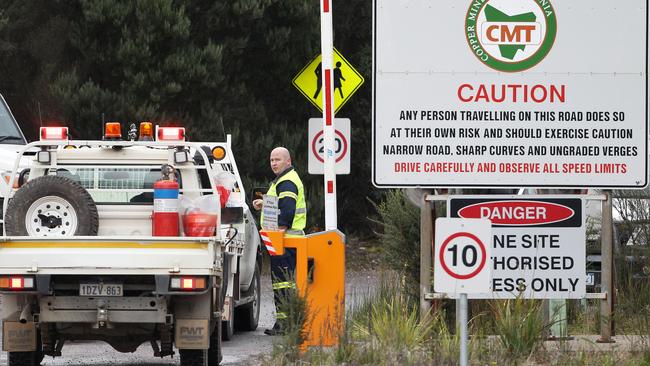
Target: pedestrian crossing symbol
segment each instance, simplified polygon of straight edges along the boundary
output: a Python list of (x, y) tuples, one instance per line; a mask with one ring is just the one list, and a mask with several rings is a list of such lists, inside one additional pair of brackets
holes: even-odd
[[(360, 73), (334, 48), (333, 62), (334, 61), (333, 77), (334, 99), (334, 104), (335, 114), (342, 107), (359, 88), (363, 84), (364, 79)], [(321, 55), (319, 54), (308, 63), (294, 78), (292, 82), (295, 87), (315, 106), (322, 112), (323, 97), (322, 93), (321, 62)]]

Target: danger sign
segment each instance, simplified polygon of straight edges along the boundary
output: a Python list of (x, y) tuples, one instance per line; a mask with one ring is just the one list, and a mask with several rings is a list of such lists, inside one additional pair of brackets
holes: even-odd
[(473, 296), (477, 298), (514, 298), (521, 295), (525, 298), (545, 299), (584, 298), (586, 281), (585, 269), (585, 230), (583, 210), (584, 200), (578, 197), (526, 196), (499, 196), (493, 195), (476, 197), (452, 196), (448, 202), (448, 216), (457, 218), (474, 219), (490, 219), (492, 223), (492, 251), (488, 265), (492, 270), (492, 276), (490, 280), (490, 291)]
[(489, 220), (480, 219), (438, 218), (436, 222), (434, 282), (434, 291), (449, 294), (471, 294), (489, 291), (490, 279), (490, 268), (489, 264), (491, 241), (491, 224)]
[[(350, 174), (351, 123), (349, 118), (335, 118), (334, 122), (335, 132), (333, 153), (335, 158), (335, 172), (337, 175)], [(324, 174), (324, 139), (321, 118), (311, 118), (309, 121), (308, 146), (308, 170), (309, 174)]]

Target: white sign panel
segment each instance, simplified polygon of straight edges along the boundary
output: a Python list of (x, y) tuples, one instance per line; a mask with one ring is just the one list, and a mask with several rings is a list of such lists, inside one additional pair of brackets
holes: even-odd
[(448, 202), (448, 216), (458, 218), (474, 218), (491, 219), (492, 225), (491, 291), (473, 297), (477, 298), (514, 298), (518, 296), (537, 299), (572, 299), (585, 297), (586, 288), (586, 255), (584, 201), (580, 197), (524, 196), (451, 196)]
[(648, 0), (592, 0), (588, 2), (519, 0), (374, 0), (373, 131), (373, 183), (379, 187), (610, 187), (641, 188), (647, 184), (648, 168)]
[(279, 203), (279, 199), (277, 196), (263, 195), (263, 205), (262, 210), (264, 218), (263, 223), (264, 221), (263, 229), (272, 230), (278, 230)]
[[(350, 174), (350, 169), (351, 128), (351, 121), (347, 118), (334, 118), (335, 136), (334, 146), (335, 162), (335, 172), (337, 175)], [(309, 174), (324, 174), (324, 151), (322, 123), (322, 118), (309, 118), (308, 137), (308, 170)]]
[(457, 295), (480, 293), (489, 291), (490, 285), (490, 265), (489, 261), (491, 250), (491, 224), (489, 220), (483, 219), (437, 218), (435, 230), (434, 287), (435, 292), (446, 293), (453, 297)]

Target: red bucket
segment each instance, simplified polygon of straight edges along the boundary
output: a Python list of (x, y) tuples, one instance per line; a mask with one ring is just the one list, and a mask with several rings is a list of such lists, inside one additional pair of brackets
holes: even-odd
[(217, 223), (217, 215), (198, 211), (194, 211), (183, 216), (183, 227), (185, 236), (192, 237), (204, 237), (213, 236), (215, 232)]

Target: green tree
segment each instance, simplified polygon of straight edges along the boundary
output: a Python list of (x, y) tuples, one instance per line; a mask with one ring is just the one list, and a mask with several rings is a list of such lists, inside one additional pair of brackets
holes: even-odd
[(35, 138), (41, 121), (48, 121), (55, 118), (58, 102), (52, 98), (49, 87), (52, 81), (60, 71), (59, 65), (67, 63), (69, 15), (75, 11), (76, 3), (59, 0), (21, 1), (11, 0), (0, 0), (0, 90), (7, 100), (28, 138)]
[[(284, 145), (292, 152), (295, 165), (303, 177), (309, 202), (309, 225), (321, 226), (323, 222), (323, 176), (307, 176), (307, 119), (321, 116), (291, 84), (291, 80), (307, 61), (320, 52), (319, 1), (241, 0), (173, 0), (137, 0), (126, 2), (115, 0), (0, 0), (0, 46), (4, 52), (0, 56), (0, 88), (32, 140), (40, 124), (58, 121), (70, 126), (74, 138), (99, 138), (102, 119), (129, 122), (148, 120), (161, 124), (181, 123), (188, 127), (189, 138), (196, 140), (222, 140), (231, 133), (240, 171), (247, 189), (267, 184), (273, 177), (268, 164), (268, 154), (274, 146)], [(364, 198), (370, 196), (377, 201), (378, 192), (370, 185), (370, 34), (371, 4), (366, 1), (351, 0), (334, 4), (335, 44), (364, 76), (367, 82), (339, 114), (353, 120), (352, 175), (338, 177), (340, 227), (349, 231), (368, 230), (367, 218), (373, 210)]]
[(363, 0), (334, 1), (333, 8), (334, 42), (336, 47), (354, 66), (365, 77), (365, 83), (339, 112), (338, 116), (350, 118), (352, 123), (351, 175), (338, 176), (339, 193), (339, 217), (345, 217), (344, 228), (361, 234), (370, 234), (369, 217), (376, 217), (375, 208), (364, 198), (368, 197), (375, 202), (380, 202), (386, 191), (377, 189), (372, 185), (371, 173), (372, 133), (371, 108), (372, 74), (372, 2)]

